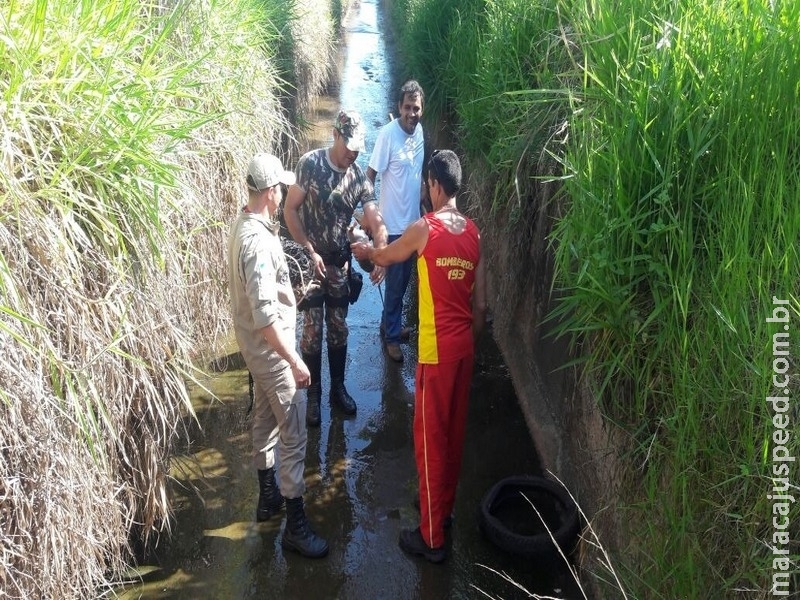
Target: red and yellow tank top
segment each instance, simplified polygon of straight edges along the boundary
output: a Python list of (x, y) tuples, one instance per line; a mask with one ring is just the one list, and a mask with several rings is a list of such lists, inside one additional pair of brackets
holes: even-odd
[(434, 212), (424, 216), (429, 228), (428, 242), (417, 258), (419, 286), (419, 363), (436, 364), (458, 360), (473, 353), (472, 324), (472, 293), (480, 250), (478, 229), (472, 220), (468, 219), (464, 232), (452, 234)]

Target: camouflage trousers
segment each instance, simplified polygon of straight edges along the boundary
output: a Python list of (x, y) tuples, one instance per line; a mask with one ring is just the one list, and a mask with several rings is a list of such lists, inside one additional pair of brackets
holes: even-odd
[(311, 307), (304, 311), (302, 334), (300, 342), (301, 352), (311, 355), (320, 354), (322, 347), (323, 325), (327, 326), (326, 333), (326, 341), (328, 346), (336, 348), (347, 345), (349, 331), (346, 321), (349, 305), (348, 301), (349, 295), (347, 264), (341, 268), (331, 265), (326, 265), (327, 277), (318, 290), (311, 292), (307, 298)]

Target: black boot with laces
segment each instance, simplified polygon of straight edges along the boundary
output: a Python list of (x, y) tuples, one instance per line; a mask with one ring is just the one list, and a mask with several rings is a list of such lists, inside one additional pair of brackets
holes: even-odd
[(284, 499), (279, 490), (275, 479), (274, 468), (258, 470), (259, 484), (259, 498), (257, 507), (256, 522), (263, 522), (268, 520), (284, 506)]
[(309, 558), (322, 558), (328, 554), (329, 548), (327, 541), (316, 534), (310, 527), (304, 511), (303, 497), (286, 499), (287, 519), (281, 542), (283, 548), (300, 554)]

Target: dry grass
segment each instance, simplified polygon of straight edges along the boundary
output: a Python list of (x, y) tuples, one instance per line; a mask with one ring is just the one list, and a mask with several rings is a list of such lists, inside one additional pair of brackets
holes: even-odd
[[(4, 400), (0, 425), (4, 444), (0, 470), (4, 589), (10, 598), (49, 597), (80, 597), (99, 583), (105, 570), (119, 571), (127, 555), (127, 534), (134, 528), (149, 534), (167, 517), (169, 508), (164, 495), (166, 453), (187, 403), (179, 363), (169, 358), (187, 355), (188, 344), (178, 328), (168, 321), (162, 302), (170, 282), (149, 278), (153, 284), (146, 291), (120, 275), (107, 256), (89, 250), (81, 254), (60, 242), (60, 220), (21, 209), (14, 220), (8, 215), (0, 227), (0, 245), (8, 271), (3, 283), (5, 309), (25, 316), (23, 321), (5, 314), (0, 321), (0, 374)], [(18, 231), (35, 231), (35, 237), (14, 236)]]
[(11, 598), (85, 598), (102, 592), (132, 558), (130, 539), (161, 534), (168, 525), (170, 509), (165, 487), (169, 454), (191, 409), (185, 383), (201, 350), (227, 337), (229, 322), (224, 256), (228, 224), (245, 197), (241, 172), (255, 150), (280, 151), (276, 141), (289, 137), (289, 126), (279, 100), (280, 86), (264, 42), (270, 34), (256, 5), (242, 0), (220, 6), (214, 1), (163, 1), (158, 7), (129, 0), (80, 9), (85, 3), (27, 0), (2, 9), (0, 32), (7, 41), (0, 51), (0, 191), (0, 581), (0, 596)]
[(292, 61), (294, 66), (294, 78), (298, 83), (295, 98), (297, 114), (303, 117), (310, 113), (312, 100), (324, 91), (333, 75), (336, 64), (335, 54), (338, 38), (334, 33), (334, 24), (331, 18), (330, 1), (308, 0), (296, 0), (295, 5), (296, 18), (291, 21), (291, 36), (294, 41)]

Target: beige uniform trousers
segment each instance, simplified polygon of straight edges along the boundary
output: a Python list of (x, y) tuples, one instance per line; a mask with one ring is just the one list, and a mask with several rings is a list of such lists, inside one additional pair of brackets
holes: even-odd
[(253, 464), (258, 469), (274, 468), (277, 462), (277, 478), (281, 494), (287, 498), (296, 498), (302, 496), (305, 490), (304, 469), (307, 441), (307, 432), (305, 422), (307, 405), (305, 395), (297, 392), (291, 369), (286, 362), (286, 368), (278, 371), (258, 374), (252, 370), (254, 382), (254, 399), (252, 432), (253, 450)]

